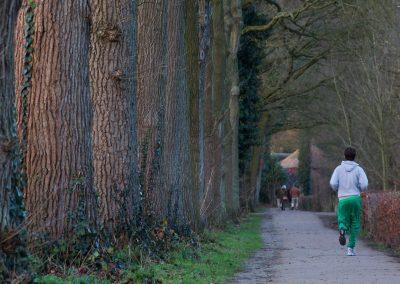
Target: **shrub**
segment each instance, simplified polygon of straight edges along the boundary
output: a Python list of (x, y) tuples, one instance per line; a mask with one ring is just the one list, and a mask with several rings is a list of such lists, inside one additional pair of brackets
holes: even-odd
[(363, 208), (364, 213), (363, 216), (363, 228), (371, 239), (376, 242), (381, 243), (396, 250), (400, 250), (400, 192), (381, 192), (379, 193), (369, 193), (364, 197)]
[(315, 211), (314, 204), (313, 196), (309, 196), (311, 195), (307, 196), (301, 196), (299, 199), (299, 208), (302, 210), (311, 211)]
[(271, 203), (273, 202), (274, 190), (287, 182), (287, 175), (285, 171), (281, 166), (276, 158), (273, 157), (269, 154), (264, 155), (264, 156), (264, 166), (262, 171), (262, 175), (261, 182), (262, 184), (259, 197), (261, 202), (266, 203), (270, 202)]

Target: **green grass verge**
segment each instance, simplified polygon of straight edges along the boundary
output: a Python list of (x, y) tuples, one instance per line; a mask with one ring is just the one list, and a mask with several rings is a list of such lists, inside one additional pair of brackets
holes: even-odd
[[(252, 214), (239, 225), (229, 225), (223, 230), (206, 232), (203, 236), (198, 248), (182, 244), (177, 249), (170, 253), (167, 261), (160, 263), (156, 263), (152, 261), (144, 261), (141, 263), (131, 263), (130, 267), (124, 271), (119, 283), (211, 283), (222, 283), (231, 277), (241, 268), (243, 264), (256, 250), (260, 249), (263, 245), (261, 233), (261, 226), (262, 216), (257, 214)], [(43, 283), (47, 284), (60, 283), (70, 284), (89, 283), (110, 283), (107, 281), (101, 281), (89, 276), (79, 278), (72, 276), (66, 279), (62, 279), (49, 275), (36, 279), (35, 283)]]
[(47, 284), (99, 284), (106, 284), (110, 283), (109, 281), (105, 280), (100, 280), (93, 276), (83, 276), (79, 277), (72, 275), (64, 279), (51, 275), (48, 275), (40, 277), (34, 280), (34, 283)]
[[(244, 261), (249, 258), (251, 254), (262, 247), (263, 243), (260, 231), (261, 225), (261, 216), (253, 215), (239, 226), (230, 225), (224, 231), (210, 232), (206, 234), (206, 239), (199, 250), (194, 254), (184, 248), (174, 253), (169, 263), (147, 265), (140, 270), (133, 270), (127, 275), (132, 280), (143, 280), (146, 278), (155, 279), (163, 283), (222, 283), (228, 278), (233, 276), (236, 271), (240, 269)], [(139, 274), (144, 272), (144, 276)]]

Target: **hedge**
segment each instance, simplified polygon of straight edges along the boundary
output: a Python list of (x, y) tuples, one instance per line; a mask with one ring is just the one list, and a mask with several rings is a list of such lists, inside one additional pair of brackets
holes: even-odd
[(400, 250), (400, 192), (381, 192), (379, 193), (369, 193), (363, 197), (364, 202), (363, 203), (363, 229), (373, 241), (383, 244), (395, 250)]

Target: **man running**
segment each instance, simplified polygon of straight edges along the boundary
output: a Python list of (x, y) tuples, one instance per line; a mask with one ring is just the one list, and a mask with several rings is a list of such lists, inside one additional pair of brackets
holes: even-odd
[(362, 206), (361, 192), (366, 190), (368, 186), (368, 179), (363, 169), (358, 164), (354, 162), (356, 155), (356, 150), (352, 148), (347, 148), (344, 153), (345, 159), (334, 171), (330, 181), (330, 184), (333, 190), (338, 191), (338, 196), (339, 200), (338, 207), (338, 212), (339, 242), (343, 247), (346, 243), (346, 233), (350, 233), (347, 254), (349, 256), (355, 256), (355, 247), (356, 241), (360, 228), (360, 218)]

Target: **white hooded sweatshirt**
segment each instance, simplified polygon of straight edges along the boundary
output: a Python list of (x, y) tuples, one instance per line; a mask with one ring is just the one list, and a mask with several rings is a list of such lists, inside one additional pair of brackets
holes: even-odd
[(361, 192), (366, 190), (368, 186), (368, 180), (366, 175), (364, 171), (358, 164), (353, 161), (343, 161), (334, 171), (330, 181), (330, 184), (333, 190), (338, 191), (338, 197), (341, 198), (349, 196), (359, 196)]

